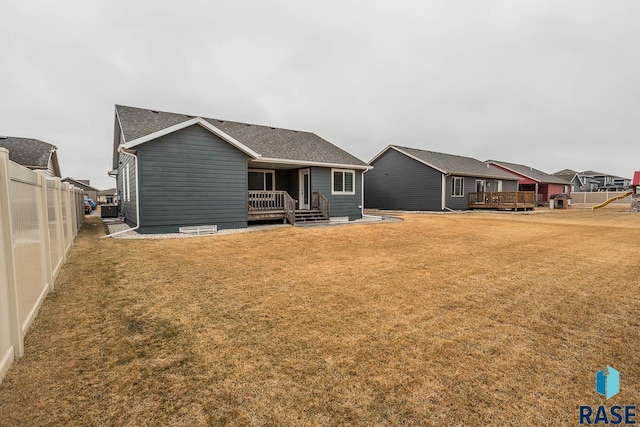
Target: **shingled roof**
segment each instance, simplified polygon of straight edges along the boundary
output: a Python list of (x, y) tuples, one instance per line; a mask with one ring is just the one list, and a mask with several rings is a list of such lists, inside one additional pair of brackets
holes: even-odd
[(526, 165), (512, 163), (495, 160), (487, 160), (487, 162), (502, 166), (502, 167), (539, 183), (569, 185), (570, 182), (558, 176), (551, 175)]
[[(203, 120), (233, 138), (259, 155), (260, 158), (350, 166), (355, 166), (363, 169), (368, 168), (367, 164), (313, 133), (209, 118), (202, 117)], [(200, 116), (187, 115), (132, 107), (116, 105), (116, 111), (124, 139), (123, 144), (130, 144), (172, 127), (182, 124)]]
[(372, 159), (371, 164), (377, 158), (389, 149), (393, 149), (412, 158), (438, 170), (445, 174), (499, 179), (506, 180), (517, 180), (518, 177), (488, 164), (473, 158), (418, 149), (394, 145), (390, 145), (377, 156)]
[(0, 136), (0, 146), (9, 150), (9, 159), (14, 162), (31, 169), (40, 169), (47, 170), (51, 160), (53, 163), (53, 171), (56, 176), (60, 176), (60, 172), (56, 153), (57, 147), (53, 145), (36, 139), (28, 138)]

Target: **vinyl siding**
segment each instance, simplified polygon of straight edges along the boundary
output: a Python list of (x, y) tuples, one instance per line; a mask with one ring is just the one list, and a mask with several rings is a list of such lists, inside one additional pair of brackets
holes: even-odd
[[(331, 187), (331, 168), (326, 168), (315, 167), (310, 168), (311, 192), (319, 191), (330, 200), (330, 213), (331, 217), (349, 217), (349, 220), (354, 220), (362, 217), (362, 211), (361, 207), (362, 201), (362, 170), (355, 170), (354, 178), (355, 182), (355, 194), (351, 195), (345, 194), (332, 194)], [(300, 197), (296, 194), (295, 198)]]
[(366, 208), (417, 211), (442, 210), (442, 173), (398, 152), (394, 149), (390, 149), (376, 159), (373, 164), (374, 168), (365, 174), (365, 204)]
[(247, 171), (247, 156), (231, 145), (197, 125), (195, 125), (138, 146), (138, 155), (140, 171), (140, 191), (142, 196), (140, 205), (141, 225), (141, 232), (177, 232), (180, 226), (201, 225), (217, 225), (219, 229), (247, 227)]

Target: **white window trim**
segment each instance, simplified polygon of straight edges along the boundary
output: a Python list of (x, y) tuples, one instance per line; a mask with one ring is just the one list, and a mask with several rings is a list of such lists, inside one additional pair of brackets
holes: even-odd
[[(452, 179), (452, 190), (451, 197), (460, 198), (464, 197), (464, 177), (459, 177), (453, 176)], [(461, 190), (461, 194), (457, 195), (455, 193), (455, 180), (457, 180), (457, 179), (461, 180), (461, 184), (460, 188)]]
[(128, 162), (125, 167), (125, 183), (124, 187), (125, 193), (125, 200), (126, 202), (130, 202), (130, 165)]
[[(271, 169), (248, 169), (248, 172), (258, 172), (265, 173), (263, 181), (263, 190), (249, 190), (252, 191), (276, 191), (275, 172), (275, 170)], [(272, 190), (264, 190), (265, 187), (266, 189), (266, 173), (271, 173), (272, 175)]]
[[(351, 169), (331, 169), (331, 195), (355, 195), (356, 179), (355, 170)], [(341, 191), (334, 191), (334, 172), (351, 173), (353, 177), (352, 182), (353, 189), (351, 192)], [(345, 180), (343, 178), (343, 190), (344, 188), (344, 184)]]

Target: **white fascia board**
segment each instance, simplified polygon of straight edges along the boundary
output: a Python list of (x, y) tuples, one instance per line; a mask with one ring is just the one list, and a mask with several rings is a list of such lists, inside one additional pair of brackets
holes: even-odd
[(240, 142), (205, 120), (201, 117), (197, 117), (178, 124), (139, 138), (125, 144), (124, 143), (124, 148), (129, 149), (142, 144), (196, 124), (201, 126), (215, 135), (229, 143), (251, 157), (257, 159), (261, 157), (261, 155)]
[(389, 145), (391, 146), (387, 147), (395, 150), (406, 156), (411, 158), (425, 165), (438, 171), (443, 174), (447, 174), (448, 172), (444, 170), (426, 162), (423, 160), (418, 158), (395, 146)]
[(308, 161), (297, 160), (293, 160), (274, 158), (268, 158), (262, 157), (253, 161), (256, 163), (269, 163), (290, 165), (311, 166), (326, 167), (346, 169), (369, 170), (373, 169), (373, 166), (354, 165), (344, 164), (331, 163)]

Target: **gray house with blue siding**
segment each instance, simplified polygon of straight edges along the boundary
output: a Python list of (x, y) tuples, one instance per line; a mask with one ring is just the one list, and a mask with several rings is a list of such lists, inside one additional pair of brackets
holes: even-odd
[(296, 223), (334, 219), (353, 220), (363, 217), (363, 174), (370, 166), (313, 133), (116, 105), (113, 153), (113, 169), (109, 174), (117, 179), (118, 204), (125, 221), (143, 233), (178, 232), (181, 227), (215, 226), (219, 229), (244, 228), (252, 221), (281, 220)]
[(365, 186), (365, 208), (414, 211), (436, 211), (469, 209), (469, 193), (505, 193), (517, 191), (519, 177), (488, 164), (472, 158), (394, 145), (390, 145), (371, 160), (370, 164), (374, 167), (367, 175)]

